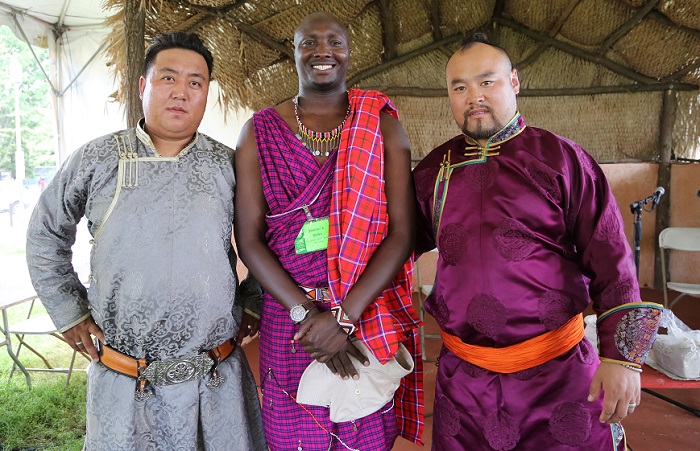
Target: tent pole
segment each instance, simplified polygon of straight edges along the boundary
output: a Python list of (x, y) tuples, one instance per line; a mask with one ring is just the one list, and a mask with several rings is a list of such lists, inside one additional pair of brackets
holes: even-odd
[(677, 98), (676, 93), (672, 90), (666, 90), (663, 95), (663, 100), (660, 121), (659, 144), (659, 160), (657, 180), (657, 186), (665, 187), (665, 195), (660, 200), (656, 209), (655, 224), (654, 247), (655, 251), (654, 272), (654, 286), (657, 290), (662, 289), (661, 261), (661, 257), (658, 245), (658, 239), (660, 232), (670, 226), (670, 210), (672, 158), (673, 148), (672, 149), (673, 129), (676, 117), (677, 105)]
[(136, 0), (126, 0), (124, 3), (124, 25), (126, 56), (126, 89), (125, 94), (127, 127), (135, 127), (143, 115), (141, 100), (139, 94), (139, 80), (143, 63), (145, 56), (145, 10), (140, 7), (140, 1)]

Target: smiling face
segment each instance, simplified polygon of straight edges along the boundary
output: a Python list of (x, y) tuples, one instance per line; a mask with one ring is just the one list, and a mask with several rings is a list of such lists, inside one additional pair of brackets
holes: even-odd
[(160, 51), (156, 56), (153, 64), (145, 75), (140, 78), (139, 85), (145, 119), (146, 130), (157, 147), (159, 141), (188, 141), (193, 136), (202, 120), (206, 106), (210, 77), (205, 59), (195, 51), (177, 48)]
[(511, 63), (505, 54), (499, 49), (483, 43), (475, 43), (465, 50), (458, 50), (449, 60), (446, 71), (449, 101), (455, 120), (465, 134), (475, 139), (483, 147), (490, 137), (502, 129), (514, 116), (517, 110), (517, 101), (516, 97), (520, 87), (517, 71), (511, 68)]
[(350, 53), (348, 32), (344, 25), (333, 16), (327, 13), (315, 13), (306, 17), (297, 28), (294, 35), (295, 61), (300, 84), (300, 91), (304, 87), (310, 87), (321, 90), (330, 90), (336, 88), (345, 89), (345, 85)]

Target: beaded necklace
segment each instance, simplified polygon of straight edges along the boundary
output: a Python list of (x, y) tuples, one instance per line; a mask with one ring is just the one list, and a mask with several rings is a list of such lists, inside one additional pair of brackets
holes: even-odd
[(328, 157), (332, 151), (338, 148), (340, 141), (341, 132), (350, 114), (350, 104), (348, 107), (345, 117), (341, 123), (331, 131), (323, 132), (318, 132), (308, 129), (301, 121), (298, 112), (298, 95), (293, 98), (295, 116), (298, 127), (298, 132), (296, 135), (307, 149), (316, 157), (321, 156)]

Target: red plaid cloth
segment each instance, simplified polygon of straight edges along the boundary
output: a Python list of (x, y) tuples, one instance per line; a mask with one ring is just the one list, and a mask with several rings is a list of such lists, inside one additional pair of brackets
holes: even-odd
[[(342, 132), (333, 182), (328, 248), (329, 286), (333, 305), (340, 305), (366, 267), (371, 257), (388, 233), (388, 219), (384, 176), (384, 144), (380, 129), (380, 112), (384, 111), (398, 118), (398, 112), (387, 96), (379, 92), (351, 89), (348, 95), (351, 108), (350, 124)], [(402, 341), (415, 360), (415, 370), (404, 379), (395, 396), (400, 433), (405, 439), (421, 444), (423, 424), (423, 389), (421, 352), (417, 334), (412, 332), (421, 325), (411, 303), (413, 262), (410, 257), (400, 272), (379, 297), (366, 308), (357, 325), (362, 339), (380, 362), (388, 362), (395, 354)]]

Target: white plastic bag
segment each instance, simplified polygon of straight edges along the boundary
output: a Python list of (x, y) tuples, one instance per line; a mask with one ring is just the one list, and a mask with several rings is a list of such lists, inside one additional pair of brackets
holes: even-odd
[(595, 314), (591, 314), (584, 317), (585, 328), (584, 331), (584, 335), (592, 344), (597, 353), (599, 353), (598, 339), (597, 334), (597, 327), (596, 325), (597, 321), (597, 317)]
[(682, 379), (700, 379), (700, 330), (692, 330), (675, 316), (671, 310), (665, 309), (659, 326), (667, 329), (667, 334), (659, 334), (654, 342), (648, 363), (652, 367), (658, 366), (660, 370), (672, 377), (674, 375)]

